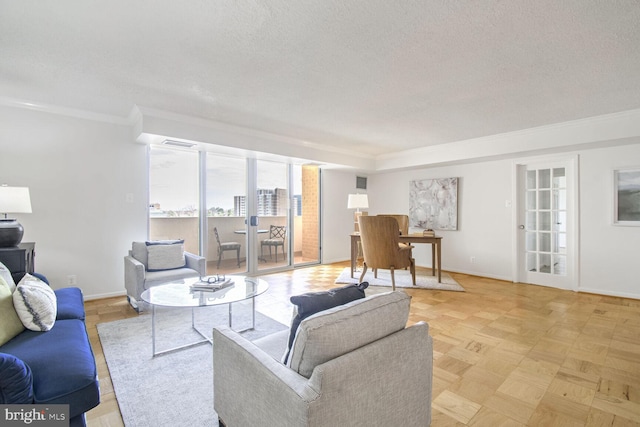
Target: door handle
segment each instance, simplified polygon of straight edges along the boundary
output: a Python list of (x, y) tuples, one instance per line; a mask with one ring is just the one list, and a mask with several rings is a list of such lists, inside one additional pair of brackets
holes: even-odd
[(519, 228), (519, 229), (524, 230), (525, 228), (525, 226), (524, 225), (520, 225)]

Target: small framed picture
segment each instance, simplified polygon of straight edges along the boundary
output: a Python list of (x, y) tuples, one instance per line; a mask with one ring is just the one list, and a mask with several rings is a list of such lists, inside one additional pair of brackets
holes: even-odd
[(614, 184), (614, 225), (635, 226), (640, 226), (640, 166), (633, 168), (627, 168), (614, 170), (613, 178)]

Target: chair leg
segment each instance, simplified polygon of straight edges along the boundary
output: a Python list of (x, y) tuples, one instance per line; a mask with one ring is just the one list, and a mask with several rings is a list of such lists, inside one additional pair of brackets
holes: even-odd
[(359, 279), (359, 283), (362, 283), (363, 280), (366, 272), (367, 270), (367, 265), (366, 263), (367, 262), (363, 263), (363, 270)]
[(222, 253), (224, 252), (220, 251), (219, 252), (219, 253), (217, 265), (217, 269), (221, 268), (220, 267), (222, 257)]
[(392, 290), (395, 291), (395, 283), (394, 268), (392, 267), (390, 268), (390, 272), (392, 283)]
[(235, 251), (237, 251), (237, 266), (240, 267), (240, 250), (239, 248)]

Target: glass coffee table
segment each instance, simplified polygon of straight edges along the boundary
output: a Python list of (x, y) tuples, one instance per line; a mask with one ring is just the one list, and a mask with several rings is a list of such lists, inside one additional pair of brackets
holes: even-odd
[[(152, 353), (154, 357), (160, 355), (195, 346), (207, 342), (212, 343), (212, 338), (201, 331), (196, 327), (194, 308), (228, 304), (228, 324), (232, 329), (232, 303), (252, 299), (252, 324), (250, 328), (246, 328), (236, 332), (241, 332), (255, 328), (255, 297), (267, 291), (269, 283), (256, 277), (234, 276), (226, 276), (232, 280), (234, 284), (216, 291), (206, 290), (194, 290), (191, 286), (201, 282), (201, 278), (195, 277), (154, 286), (144, 291), (141, 295), (141, 299), (152, 306)], [(165, 307), (186, 308), (192, 307), (191, 318), (192, 327), (203, 339), (195, 342), (161, 351), (156, 351), (156, 309), (159, 306)]]

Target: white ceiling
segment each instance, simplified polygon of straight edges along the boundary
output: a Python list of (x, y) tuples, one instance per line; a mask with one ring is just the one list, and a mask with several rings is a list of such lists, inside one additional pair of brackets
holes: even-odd
[(205, 0), (184, 2), (173, 0), (56, 0), (0, 0), (0, 97), (126, 117), (135, 105), (221, 122), (309, 142), (375, 156), (640, 108), (640, 3), (636, 0), (486, 0), (464, 1), (422, 0)]

